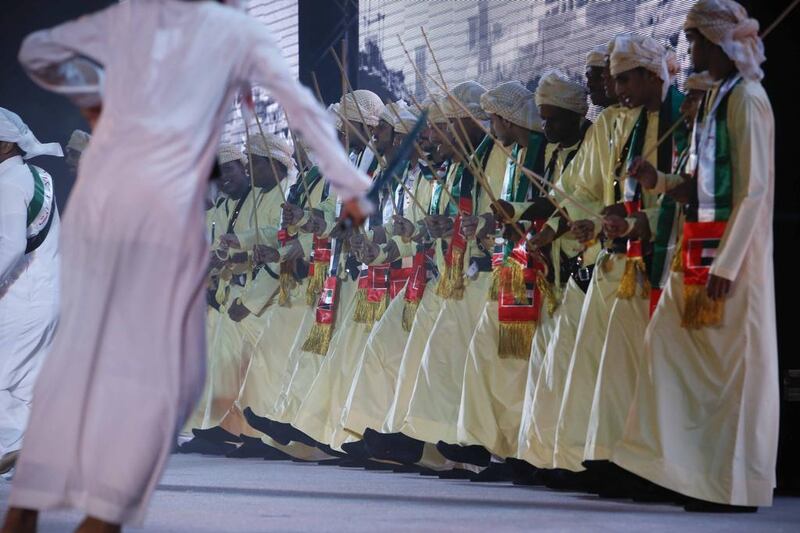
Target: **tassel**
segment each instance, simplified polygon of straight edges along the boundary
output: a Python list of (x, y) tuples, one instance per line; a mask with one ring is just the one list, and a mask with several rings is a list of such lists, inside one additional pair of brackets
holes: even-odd
[(676, 247), (671, 265), (671, 270), (674, 272), (684, 272), (683, 256), (682, 249), (682, 244), (680, 241)]
[(373, 312), (372, 319), (370, 324), (373, 324), (381, 319), (388, 307), (389, 303), (389, 296), (387, 290), (387, 294), (377, 303), (373, 303)]
[(308, 281), (306, 293), (306, 302), (308, 306), (315, 306), (317, 302), (327, 276), (327, 262), (314, 262), (313, 274)]
[(641, 294), (643, 298), (649, 298), (651, 286), (646, 274), (646, 267), (644, 261), (641, 257), (628, 257), (626, 260), (625, 269), (621, 279), (617, 293), (617, 297), (623, 299), (630, 299), (635, 295), (640, 274), (643, 280)]
[(547, 305), (547, 310), (550, 316), (553, 316), (559, 305), (559, 301), (555, 294), (552, 284), (549, 283), (544, 275), (540, 273), (537, 277), (536, 283), (539, 290)]
[(492, 270), (491, 277), (491, 282), (488, 297), (489, 301), (497, 301), (499, 293), (500, 282), (502, 267), (496, 267)]
[(367, 289), (363, 288), (358, 288), (355, 297), (355, 303), (353, 316), (353, 320), (355, 323), (364, 324), (370, 323), (373, 312), (371, 308), (373, 304), (367, 300)]
[(286, 270), (281, 264), (281, 271), (279, 275), (279, 281), (278, 304), (282, 307), (291, 307), (290, 295), (292, 290), (298, 285), (292, 273), (288, 268)]
[(512, 260), (510, 267), (509, 274), (511, 291), (514, 297), (517, 302), (524, 302), (527, 298), (527, 288), (525, 282), (524, 271), (521, 265)]
[(327, 324), (315, 323), (308, 335), (301, 349), (305, 351), (324, 356), (328, 350), (332, 336), (333, 328), (332, 324)]
[(455, 248), (452, 254), (452, 262), (446, 266), (440, 278), (437, 288), (437, 293), (441, 298), (460, 300), (463, 298), (464, 290), (463, 259), (463, 250)]
[(724, 313), (724, 300), (713, 300), (708, 297), (705, 285), (690, 285), (684, 284), (684, 310), (682, 320), (682, 326), (688, 329), (699, 329), (705, 327), (711, 327), (721, 325)]
[(501, 322), (499, 329), (498, 356), (501, 358), (529, 359), (532, 342), (536, 327), (536, 322)]
[(405, 332), (410, 332), (412, 327), (413, 323), (419, 304), (418, 302), (405, 301), (402, 317), (402, 327)]

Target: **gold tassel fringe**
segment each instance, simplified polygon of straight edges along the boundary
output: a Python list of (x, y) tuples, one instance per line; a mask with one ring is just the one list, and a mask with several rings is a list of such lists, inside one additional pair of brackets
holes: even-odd
[(381, 319), (388, 307), (389, 303), (389, 295), (387, 290), (386, 295), (378, 302), (373, 304), (372, 312), (373, 312), (370, 323), (373, 324)]
[(465, 287), (463, 269), (463, 251), (456, 248), (453, 252), (453, 259), (451, 265), (446, 265), (444, 271), (441, 276), (437, 288), (437, 295), (446, 299), (462, 300)]
[(640, 294), (642, 298), (649, 298), (651, 290), (651, 286), (648, 278), (644, 261), (641, 257), (629, 258), (626, 259), (625, 269), (621, 279), (617, 293), (617, 297), (623, 299), (631, 299), (635, 294), (640, 274), (642, 278), (642, 289)]
[(671, 266), (671, 270), (674, 272), (683, 272), (684, 270), (682, 248), (682, 244), (679, 242), (675, 250), (674, 255)]
[(332, 336), (333, 328), (333, 324), (325, 324), (315, 323), (312, 327), (302, 347), (303, 351), (319, 354), (324, 356), (328, 350)]
[(708, 297), (705, 285), (688, 285), (684, 284), (684, 310), (682, 318), (682, 326), (688, 329), (699, 329), (705, 327), (711, 327), (721, 325), (724, 313), (724, 300), (713, 300)]
[(532, 342), (536, 327), (536, 322), (500, 322), (499, 333), (498, 354), (500, 358), (529, 359)]
[(291, 272), (287, 270), (285, 271), (282, 270), (279, 275), (278, 305), (282, 307), (290, 307), (291, 305), (290, 299), (291, 291), (297, 286), (297, 282)]
[(355, 302), (353, 320), (356, 323), (364, 324), (369, 323), (373, 312), (371, 308), (372, 303), (367, 300), (367, 289), (359, 288), (355, 295)]
[(501, 267), (496, 267), (492, 269), (491, 278), (491, 282), (488, 297), (490, 301), (498, 301), (500, 283), (501, 273)]
[(308, 281), (306, 293), (306, 302), (308, 306), (313, 306), (317, 303), (327, 275), (327, 262), (316, 262), (314, 265), (314, 272)]
[(546, 303), (548, 312), (550, 316), (553, 316), (559, 305), (559, 301), (553, 288), (552, 284), (548, 282), (545, 276), (542, 274), (537, 276), (536, 284)]
[(413, 302), (405, 301), (402, 317), (402, 327), (405, 332), (410, 332), (412, 327), (413, 323), (419, 304), (419, 302)]

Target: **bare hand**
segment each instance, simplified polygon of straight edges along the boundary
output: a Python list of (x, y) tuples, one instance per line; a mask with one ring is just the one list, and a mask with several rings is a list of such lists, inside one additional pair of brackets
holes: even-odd
[(625, 236), (628, 231), (629, 225), (626, 219), (617, 215), (606, 215), (603, 219), (603, 231), (609, 239), (614, 239)]
[(236, 235), (232, 233), (228, 233), (220, 236), (220, 243), (221, 247), (228, 248), (241, 249), (240, 241)]
[(628, 169), (628, 174), (639, 182), (644, 189), (654, 189), (657, 184), (657, 172), (654, 166), (640, 156), (636, 156), (631, 162)]
[(576, 240), (582, 243), (587, 243), (591, 241), (595, 238), (595, 225), (593, 221), (587, 219), (575, 221), (569, 226), (572, 234)]
[(235, 322), (239, 322), (245, 318), (250, 315), (250, 311), (242, 304), (234, 300), (228, 310), (228, 314), (231, 320)]
[(380, 247), (373, 242), (366, 240), (365, 243), (356, 254), (356, 258), (363, 263), (368, 265), (373, 263), (380, 253)]
[(288, 203), (284, 203), (282, 213), (282, 220), (285, 225), (289, 226), (293, 226), (297, 224), (303, 218), (305, 211), (301, 207)]
[(556, 237), (555, 231), (550, 226), (546, 225), (527, 242), (529, 250), (542, 248), (552, 243)]
[(399, 236), (406, 239), (410, 239), (414, 233), (416, 228), (413, 223), (409, 220), (399, 215), (395, 215), (393, 218), (392, 227), (392, 233), (397, 236)]
[(327, 224), (324, 217), (312, 212), (309, 219), (301, 228), (304, 232), (319, 235), (323, 234), (327, 228)]
[(253, 258), (255, 263), (259, 264), (274, 263), (280, 260), (280, 255), (277, 249), (266, 245), (255, 245), (253, 251)]
[(432, 215), (425, 218), (425, 223), (432, 238), (441, 238), (447, 235), (453, 229), (453, 221), (451, 218), (444, 215)]
[(482, 241), (492, 236), (494, 233), (497, 224), (495, 214), (487, 213), (480, 216), (485, 222), (483, 226), (476, 234), (477, 240)]
[(461, 231), (464, 236), (469, 239), (475, 236), (477, 232), (477, 228), (479, 223), (479, 217), (472, 215), (463, 215), (461, 221)]
[(732, 281), (709, 273), (709, 276), (706, 287), (708, 297), (714, 300), (721, 300), (727, 298), (730, 292), (732, 285)]
[(492, 203), (490, 207), (495, 216), (496, 217), (504, 222), (510, 222), (514, 219), (515, 211), (514, 206), (510, 203), (506, 201), (502, 200), (498, 200), (497, 203)]

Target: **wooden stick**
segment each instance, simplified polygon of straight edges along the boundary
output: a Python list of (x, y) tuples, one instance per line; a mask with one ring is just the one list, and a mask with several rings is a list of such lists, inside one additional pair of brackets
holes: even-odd
[[(268, 153), (268, 159), (270, 163), (271, 169), (273, 173), (273, 178), (284, 202), (286, 202), (286, 195), (283, 188), (281, 184), (281, 180), (278, 175), (277, 170), (274, 163), (273, 157)], [(263, 130), (260, 119), (256, 113), (255, 109), (252, 109), (258, 129), (267, 149), (267, 140), (266, 136)]]
[(251, 140), (247, 118), (245, 117), (244, 123), (245, 127), (246, 143), (247, 147), (250, 178), (251, 187), (251, 191), (253, 195), (253, 216), (255, 228), (254, 242), (257, 247), (260, 243), (258, 216), (257, 209), (258, 205), (254, 178), (253, 156), (251, 150)]
[(298, 174), (298, 178), (306, 195), (306, 199), (309, 209), (313, 209), (313, 206), (311, 197), (311, 193), (304, 179), (305, 172), (312, 167), (307, 167), (306, 163), (301, 155), (301, 147), (292, 129), (289, 129), (290, 134), (297, 154), (298, 162), (304, 170), (300, 171)]
[[(519, 228), (505, 208), (495, 197), (492, 190), (487, 177), (485, 176), (481, 167), (480, 162), (473, 163), (475, 150), (473, 146), (468, 154), (456, 131), (454, 136), (461, 148), (466, 154), (466, 164), (475, 177), (479, 180), (490, 198), (491, 202), (505, 221), (510, 224), (523, 239), (527, 239), (527, 237)], [(401, 37), (398, 34), (398, 39), (405, 54), (418, 76), (422, 79), (427, 91), (427, 84), (418, 68), (412, 59)], [(443, 116), (444, 113), (436, 98), (430, 98), (439, 111)], [(435, 123), (431, 122), (431, 124), (441, 135), (441, 130), (439, 130)], [(448, 142), (452, 148), (456, 148), (447, 140), (446, 136), (442, 135), (443, 139)], [(414, 103), (419, 107), (419, 103), (414, 99)], [(450, 93), (445, 90), (446, 95)], [(469, 137), (465, 136), (469, 142)]]

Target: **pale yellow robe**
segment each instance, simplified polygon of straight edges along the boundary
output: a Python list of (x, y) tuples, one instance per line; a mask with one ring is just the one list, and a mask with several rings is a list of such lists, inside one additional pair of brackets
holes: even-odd
[[(466, 276), (463, 299), (446, 299), (433, 326), (424, 352), (405, 420), (401, 430), (404, 434), (426, 442), (435, 443), (441, 440), (450, 443), (457, 443), (457, 428), (463, 382), (470, 341), (483, 311), (491, 281), (491, 272), (478, 272), (474, 280)], [(485, 172), (495, 198), (499, 197), (505, 173), (507, 156), (498, 146), (493, 146), (485, 166)], [(490, 212), (490, 197), (482, 187), (481, 194), (476, 203), (474, 213), (479, 214)], [(480, 255), (473, 241), (469, 242), (464, 258), (465, 262), (464, 273), (468, 271), (470, 257)], [(476, 176), (476, 187), (479, 182)]]
[[(487, 301), (469, 345), (458, 418), (457, 435), (459, 444), (470, 445), (480, 444), (498, 457), (511, 457), (516, 456), (521, 417), (526, 396), (527, 377), (529, 373), (537, 373), (543, 357), (543, 351), (528, 350), (534, 360), (509, 357), (500, 358), (498, 354), (499, 332), (498, 302)], [(569, 155), (577, 149), (577, 144), (558, 151), (553, 181), (563, 186), (562, 174), (568, 174), (571, 165), (578, 163), (578, 153), (565, 169), (565, 164)], [(535, 340), (545, 346), (552, 331), (552, 320), (545, 302), (540, 311), (540, 317)], [(545, 161), (549, 161), (557, 146), (551, 143), (546, 146)], [(528, 179), (518, 172), (514, 179), (518, 182)], [(524, 161), (526, 150), (520, 150), (519, 162)]]
[[(342, 414), (341, 424), (349, 434), (360, 438), (366, 428), (380, 430), (392, 402), (402, 358), (409, 335), (404, 329), (402, 323), (403, 311), (405, 307), (404, 288), (390, 304), (379, 322), (375, 324), (366, 344)], [(416, 223), (424, 219), (431, 201), (432, 183), (418, 175), (412, 187), (414, 196), (425, 210), (422, 210), (405, 194), (406, 204), (404, 210), (407, 219)], [(416, 250), (414, 245), (404, 253), (401, 249), (401, 255), (413, 254)]]
[(734, 209), (710, 272), (734, 282), (726, 304), (722, 326), (692, 330), (679, 326), (683, 307), (682, 274), (673, 273), (656, 313), (648, 327), (636, 394), (622, 440), (611, 457), (615, 463), (657, 484), (698, 499), (733, 505), (766, 506), (772, 503), (775, 475), (779, 414), (777, 340), (775, 321), (772, 225), (774, 189), (774, 121), (768, 97), (759, 82), (743, 81), (733, 90), (728, 102), (728, 127), (730, 135), (733, 176)]
[[(616, 300), (616, 294), (625, 266), (625, 254), (618, 254), (609, 258), (603, 253), (603, 259), (598, 261), (582, 312), (561, 404), (554, 451), (554, 463), (556, 467), (576, 471), (582, 470), (587, 431), (598, 371), (612, 310)], [(658, 139), (659, 112), (649, 112), (643, 150), (643, 154), (649, 154), (649, 161), (655, 165), (657, 154), (653, 149)], [(639, 114), (635, 110), (626, 115), (625, 123), (615, 131), (612, 141), (613, 145), (621, 146), (625, 143)], [(637, 311), (638, 295), (617, 307), (622, 323), (642, 317)], [(644, 210), (654, 218), (657, 214), (657, 194), (651, 191), (644, 191), (642, 195)], [(607, 270), (602, 276), (597, 273), (602, 270)]]

